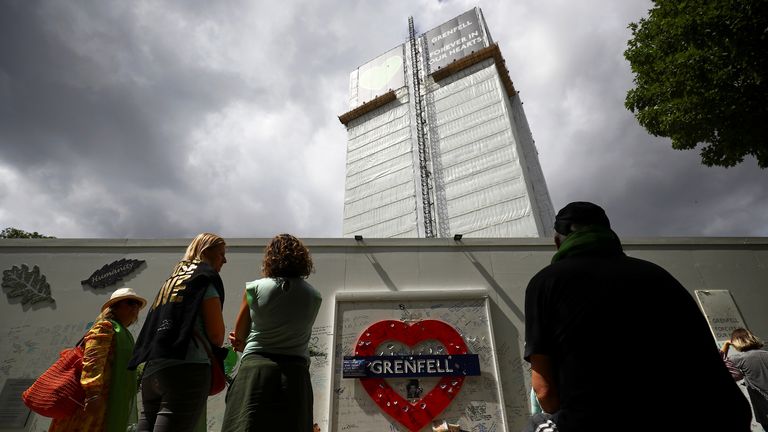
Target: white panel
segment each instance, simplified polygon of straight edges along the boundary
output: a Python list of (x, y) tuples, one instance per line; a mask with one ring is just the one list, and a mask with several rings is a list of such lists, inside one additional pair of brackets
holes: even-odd
[(492, 93), (498, 89), (498, 83), (491, 68), (486, 68), (478, 71), (471, 75), (452, 82), (439, 88), (434, 91), (435, 107), (436, 111), (443, 111), (448, 110), (463, 102), (477, 98), (485, 94)]
[(508, 164), (485, 170), (475, 175), (473, 182), (462, 181), (458, 181), (447, 184), (445, 188), (446, 195), (449, 199), (462, 196), (473, 193), (480, 187), (484, 185), (488, 186), (504, 182), (512, 181), (524, 183), (521, 172), (521, 167)]
[(400, 45), (361, 66), (350, 75), (350, 86), (349, 107), (352, 109), (381, 95), (392, 89), (398, 89), (404, 86), (404, 59), (403, 45)]
[(397, 218), (406, 215), (415, 214), (413, 200), (403, 199), (386, 204), (380, 204), (376, 207), (365, 212), (345, 217), (344, 225), (352, 231), (356, 231), (373, 226), (379, 223)]
[(506, 148), (511, 150), (507, 154), (511, 155), (512, 160), (517, 159), (514, 149), (512, 145), (513, 141), (510, 131), (507, 130), (500, 133), (489, 136), (482, 139), (474, 140), (466, 143), (462, 146), (448, 151), (443, 151), (441, 156), (443, 168), (451, 167), (459, 163), (463, 163), (489, 153)]
[(372, 195), (379, 192), (402, 184), (406, 182), (413, 183), (413, 175), (414, 177), (413, 167), (406, 167), (393, 175), (375, 179), (373, 179), (362, 185), (352, 188), (346, 189), (345, 197), (345, 202), (353, 202)]
[(349, 107), (354, 107), (358, 105), (358, 68), (356, 70), (350, 73), (349, 88)]
[[(383, 145), (378, 149), (370, 148), (373, 152), (356, 160), (348, 160), (347, 168), (349, 172), (359, 173), (373, 168), (379, 165), (392, 162), (402, 156), (411, 154), (411, 143), (407, 136), (406, 139), (395, 142), (389, 143), (385, 146)], [(392, 138), (396, 138), (396, 135), (391, 135)], [(366, 149), (373, 146), (365, 146)]]
[(499, 85), (487, 81), (494, 76), (493, 65), (493, 60), (487, 60), (475, 66), (464, 70), (457, 73), (453, 76), (454, 80), (442, 86), (434, 92), (437, 100), (450, 97), (461, 97), (460, 92), (470, 89), (477, 88), (478, 93), (484, 93), (487, 89), (486, 85), (496, 87)]
[(347, 184), (349, 188), (353, 188), (377, 179), (396, 173), (401, 170), (405, 169), (412, 166), (412, 161), (409, 154), (405, 154), (397, 157), (391, 160), (386, 163), (380, 164), (360, 172), (348, 172), (347, 179)]
[(493, 93), (489, 92), (464, 102), (444, 111), (438, 112), (436, 118), (440, 125), (448, 122), (465, 119), (470, 114), (475, 113), (494, 105), (498, 105), (498, 97)]
[[(345, 220), (344, 235), (347, 236), (361, 234), (366, 237), (379, 238), (395, 237), (399, 234), (406, 232), (415, 232), (416, 226), (416, 221), (415, 204), (414, 208), (400, 216), (391, 217), (393, 210), (385, 208), (377, 208), (366, 214), (372, 216), (367, 219), (359, 217), (353, 218), (352, 223), (347, 224)], [(372, 220), (376, 221), (370, 224), (366, 222)]]
[[(347, 161), (352, 162), (356, 161), (388, 148), (396, 143), (400, 143), (406, 140), (409, 150), (411, 147), (410, 138), (411, 136), (409, 128), (401, 128), (379, 139), (372, 141), (366, 143), (362, 140), (358, 141), (358, 147), (349, 150), (347, 154)], [(359, 145), (361, 143), (365, 143), (364, 145)]]
[(379, 114), (372, 118), (366, 119), (367, 114), (349, 123), (356, 125), (348, 129), (349, 149), (355, 149), (362, 145), (392, 133), (397, 130), (406, 127), (410, 123), (406, 112), (399, 112), (403, 106), (402, 105), (384, 114)]
[(411, 198), (413, 198), (413, 185), (409, 178), (407, 182), (394, 186), (372, 194), (355, 201), (345, 201), (345, 208), (344, 217), (346, 218), (358, 215), (378, 206), (389, 204)]
[(516, 140), (518, 142), (521, 159), (525, 163), (524, 173), (533, 195), (531, 199), (534, 217), (537, 221), (540, 236), (550, 237), (554, 234), (553, 225), (555, 214), (545, 179), (539, 162), (537, 150), (525, 116), (519, 94), (509, 99)]
[[(470, 213), (451, 218), (451, 225), (457, 233), (467, 233), (476, 231), (482, 228), (524, 218), (530, 215), (530, 205), (524, 197), (507, 201), (504, 201), (490, 207), (479, 209)], [(512, 236), (510, 233), (506, 235)]]
[(464, 235), (469, 238), (501, 238), (520, 237), (520, 232), (529, 232), (536, 229), (534, 220), (530, 217), (526, 217), (490, 226), (485, 227), (473, 231), (469, 231)]
[(348, 143), (343, 230), (344, 236), (359, 234), (369, 237), (392, 237), (415, 232), (416, 224), (416, 194), (414, 182), (413, 150), (407, 89), (403, 88), (397, 91), (398, 100), (381, 107), (350, 122), (348, 126)]
[(457, 120), (444, 125), (438, 123), (439, 133), (441, 137), (446, 136), (463, 131), (489, 121), (496, 117), (506, 115), (502, 105), (496, 104), (492, 105), (472, 113), (468, 113), (466, 117)]
[(505, 182), (487, 187), (487, 188), (475, 190), (471, 194), (467, 194), (454, 198), (448, 197), (449, 206), (456, 210), (454, 214), (457, 216), (468, 213), (477, 209), (491, 206), (499, 202), (499, 197), (508, 197), (508, 199), (518, 199), (526, 197), (526, 190), (524, 182), (516, 181), (513, 179)]
[[(416, 226), (410, 223), (406, 231), (403, 231), (396, 234), (392, 234), (387, 237), (391, 238), (414, 238), (419, 237), (419, 235), (418, 230)], [(382, 237), (384, 236), (380, 236), (378, 237)]]
[(461, 131), (449, 136), (440, 136), (440, 143), (441, 153), (448, 152), (472, 142), (478, 141), (505, 131), (508, 137), (511, 133), (507, 119), (503, 116), (498, 116), (474, 128)]
[(461, 164), (457, 164), (451, 167), (444, 169), (444, 176), (447, 183), (460, 179), (467, 179), (467, 181), (474, 182), (472, 176), (485, 170), (507, 164), (516, 163), (513, 149), (508, 147), (504, 147), (489, 153), (483, 154), (478, 157), (469, 160), (465, 163)]
[(491, 61), (486, 61), (461, 72), (434, 92), (436, 112), (437, 130), (434, 136), (438, 140), (440, 173), (443, 204), (447, 212), (447, 225), (451, 232), (474, 236), (500, 236), (523, 237), (539, 236), (538, 230), (533, 216), (528, 187), (517, 149), (514, 128), (496, 69)]

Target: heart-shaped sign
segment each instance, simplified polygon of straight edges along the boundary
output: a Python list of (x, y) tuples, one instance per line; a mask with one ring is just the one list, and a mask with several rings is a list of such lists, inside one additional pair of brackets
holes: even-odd
[[(415, 402), (411, 402), (401, 396), (382, 378), (360, 378), (361, 383), (374, 402), (387, 414), (412, 432), (417, 432), (427, 425), (449, 405), (458, 393), (464, 381), (464, 377), (442, 377), (435, 387), (423, 397)], [(375, 356), (377, 347), (388, 341), (397, 341), (409, 346), (414, 346), (424, 341), (435, 340), (443, 345), (448, 355), (467, 354), (467, 347), (461, 335), (449, 324), (435, 320), (424, 320), (409, 324), (401, 321), (386, 320), (377, 322), (365, 329), (358, 340), (355, 351), (355, 356)]]

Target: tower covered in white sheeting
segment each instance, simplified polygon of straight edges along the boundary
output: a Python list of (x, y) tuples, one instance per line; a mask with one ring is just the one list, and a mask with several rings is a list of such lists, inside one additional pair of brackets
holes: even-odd
[(348, 133), (343, 235), (371, 237), (448, 237), (458, 234), (468, 237), (538, 237), (551, 235), (554, 212), (532, 137), (519, 96), (515, 90), (497, 44), (493, 43), (479, 7), (475, 8), (421, 35), (415, 35), (413, 20), (409, 20), (410, 40), (358, 68), (350, 74), (349, 111), (339, 117)]

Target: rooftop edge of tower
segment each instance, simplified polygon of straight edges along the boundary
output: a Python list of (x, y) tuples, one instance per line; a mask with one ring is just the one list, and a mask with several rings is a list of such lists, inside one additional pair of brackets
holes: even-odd
[[(511, 98), (517, 94), (507, 68), (503, 57), (497, 43), (494, 43), (489, 46), (478, 50), (439, 69), (429, 74), (435, 82), (442, 80), (458, 72), (487, 59), (493, 59), (502, 82), (507, 94)], [(386, 104), (395, 100), (396, 96), (395, 91), (391, 89), (389, 91), (345, 113), (338, 116), (339, 121), (346, 126), (349, 122)]]

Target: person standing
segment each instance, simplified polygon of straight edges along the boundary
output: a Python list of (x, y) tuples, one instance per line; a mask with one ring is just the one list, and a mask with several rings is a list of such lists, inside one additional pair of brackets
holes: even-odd
[(295, 432), (311, 432), (313, 428), (313, 395), (309, 373), (309, 339), (322, 299), (320, 293), (304, 279), (313, 271), (313, 263), (309, 251), (300, 240), (289, 234), (280, 234), (271, 240), (264, 253), (262, 272), (264, 277), (246, 284), (234, 331), (228, 336), (234, 349), (243, 353), (238, 373), (227, 394), (222, 432), (243, 432), (257, 430)]
[[(739, 328), (732, 332), (730, 340), (725, 342), (721, 350), (724, 359), (727, 358), (745, 380), (748, 394), (753, 408), (755, 419), (762, 427), (764, 431), (768, 431), (768, 351), (763, 350), (764, 343), (755, 335), (747, 329)], [(736, 351), (728, 356), (730, 346), (734, 347)]]
[(126, 368), (134, 346), (134, 339), (127, 327), (137, 321), (139, 312), (148, 302), (129, 287), (116, 289), (101, 308), (101, 312), (84, 338), (83, 367), (80, 381), (86, 396), (84, 409), (66, 418), (53, 420), (49, 428), (49, 432), (125, 432), (129, 424), (136, 422), (137, 379), (135, 371), (130, 371)]
[(145, 362), (142, 380), (142, 408), (138, 426), (139, 432), (188, 432), (194, 429), (205, 407), (211, 384), (210, 362), (204, 342), (221, 347), (225, 336), (222, 308), (225, 296), (223, 283), (219, 274), (226, 261), (226, 242), (216, 234), (202, 233), (195, 237), (189, 245), (183, 258), (176, 266), (157, 294), (138, 338), (129, 367), (133, 369)]
[(749, 431), (751, 419), (748, 403), (730, 376), (713, 344), (707, 323), (690, 294), (674, 277), (657, 265), (627, 256), (603, 209), (590, 202), (572, 202), (559, 211), (554, 224), (557, 250), (551, 264), (530, 279), (525, 296), (525, 359), (531, 363), (532, 385), (544, 413), (534, 414), (526, 430), (577, 431)]

